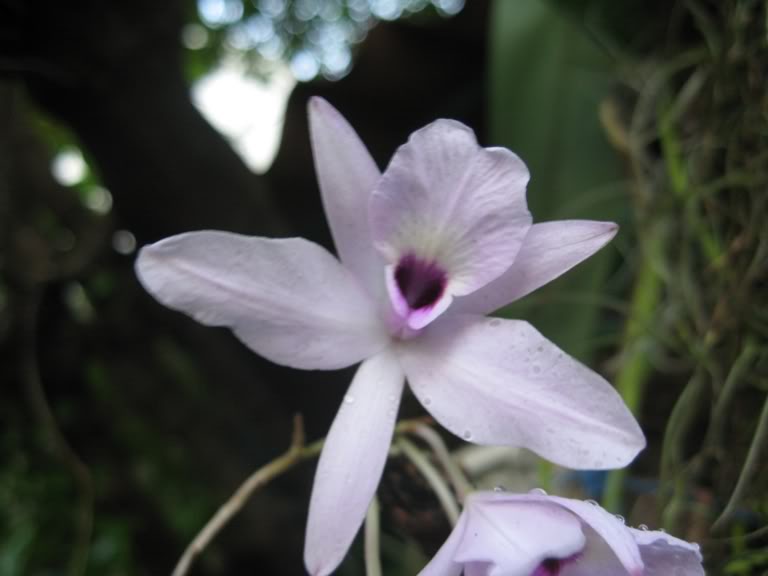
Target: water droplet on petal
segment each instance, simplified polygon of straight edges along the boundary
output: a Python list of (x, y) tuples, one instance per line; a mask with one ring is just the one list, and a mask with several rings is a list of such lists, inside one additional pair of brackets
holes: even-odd
[(498, 485), (493, 488), (494, 493), (495, 492), (505, 492), (506, 488), (505, 490), (504, 486)]
[(643, 531), (647, 531), (649, 530), (648, 526), (644, 524), (640, 524), (638, 527), (639, 529)]
[(592, 499), (589, 499), (585, 501), (587, 503), (594, 506), (599, 506), (599, 503), (596, 501)]
[(529, 494), (540, 495), (545, 496), (548, 494), (547, 493), (544, 489), (540, 488), (534, 488), (529, 491)]
[(348, 394), (344, 396), (344, 403), (349, 404), (355, 403), (354, 402), (355, 400), (353, 396)]
[(432, 401), (431, 397), (424, 397), (423, 402), (424, 405), (427, 406), (431, 405)]
[(469, 430), (465, 430), (462, 435), (465, 440), (470, 440), (472, 437), (472, 432)]
[(621, 515), (617, 514), (613, 516), (617, 519), (617, 520), (623, 524), (625, 524), (625, 518)]
[(538, 374), (541, 372), (541, 368), (539, 365), (535, 364), (532, 368), (533, 373)]
[(490, 320), (488, 324), (491, 327), (497, 327), (501, 324), (501, 320), (497, 318), (493, 318), (495, 319)]

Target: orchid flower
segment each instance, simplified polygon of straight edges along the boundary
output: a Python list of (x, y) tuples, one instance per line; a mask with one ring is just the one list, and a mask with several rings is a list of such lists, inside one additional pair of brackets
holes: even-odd
[(660, 531), (639, 530), (625, 526), (623, 519), (612, 515), (592, 501), (583, 501), (551, 496), (538, 490), (527, 494), (515, 494), (500, 492), (482, 492), (471, 494), (467, 499), (464, 510), (448, 539), (419, 576), (459, 576), (463, 572), (465, 576), (628, 576), (703, 576), (702, 558), (697, 544), (691, 544)]
[(604, 246), (617, 232), (613, 222), (559, 221), (532, 225), (525, 194), (529, 173), (521, 159), (504, 148), (480, 148), (471, 129), (453, 120), (439, 120), (413, 133), (407, 143), (398, 149), (383, 175), (350, 125), (325, 101), (315, 97), (309, 104), (311, 139), (322, 199), (340, 261), (319, 245), (300, 238), (272, 239), (212, 231), (181, 234), (142, 248), (137, 261), (137, 275), (148, 291), (168, 307), (185, 312), (207, 326), (228, 326), (251, 350), (276, 363), (300, 369), (336, 369), (362, 362), (330, 429), (318, 465), (310, 504), (305, 552), (306, 567), (313, 576), (329, 575), (341, 562), (363, 520), (384, 468), (405, 381), (429, 413), (451, 432), (476, 443), (523, 446), (560, 465), (575, 468), (605, 469), (626, 466), (645, 445), (644, 435), (619, 396), (605, 380), (558, 349), (526, 322), (484, 316), (554, 279)]

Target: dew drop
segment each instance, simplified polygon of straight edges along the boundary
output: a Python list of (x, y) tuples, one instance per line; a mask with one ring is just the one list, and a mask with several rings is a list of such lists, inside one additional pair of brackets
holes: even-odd
[(431, 397), (424, 397), (423, 402), (424, 405), (427, 406), (431, 405), (432, 401)]
[(354, 402), (355, 400), (353, 396), (348, 394), (344, 396), (344, 403), (349, 404), (355, 403)]
[(490, 320), (488, 324), (491, 327), (497, 327), (501, 324), (501, 320), (497, 318), (493, 318), (495, 319)]
[(462, 435), (465, 440), (469, 440), (472, 438), (472, 434), (470, 430), (465, 430)]
[(617, 514), (613, 516), (617, 519), (617, 520), (623, 524), (625, 524), (625, 518), (621, 515)]
[(538, 364), (534, 364), (532, 368), (533, 373), (538, 374), (541, 372), (541, 368)]
[(547, 493), (544, 489), (540, 488), (534, 488), (529, 491), (529, 494), (540, 495), (545, 496), (548, 494)]
[(504, 486), (498, 485), (493, 488), (494, 493), (495, 492), (505, 492), (506, 488), (505, 490)]
[(589, 499), (585, 501), (587, 503), (594, 506), (599, 506), (599, 503), (596, 501), (592, 499)]
[(648, 526), (644, 524), (641, 524), (637, 527), (642, 531), (647, 531), (649, 530)]

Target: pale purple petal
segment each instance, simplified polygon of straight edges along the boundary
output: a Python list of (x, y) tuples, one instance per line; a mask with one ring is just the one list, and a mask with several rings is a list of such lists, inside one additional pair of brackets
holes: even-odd
[[(446, 541), (436, 554), (417, 576), (459, 576), (462, 572), (462, 563), (455, 560), (456, 553), (463, 539), (467, 526), (467, 514), (461, 514), (457, 523)], [(469, 576), (470, 570), (464, 569), (465, 576)]]
[(630, 531), (625, 525), (622, 519), (613, 515), (595, 503), (553, 496), (549, 497), (537, 496), (541, 498), (546, 498), (577, 515), (592, 531), (586, 531), (588, 542), (585, 555), (562, 575), (583, 576), (612, 576), (616, 574), (622, 574), (621, 569), (631, 576), (643, 575), (643, 564), (638, 547)]
[(409, 383), (415, 394), (430, 413), (447, 429), (465, 439), (480, 444), (501, 444), (525, 447), (560, 465), (577, 469), (609, 469), (627, 465), (645, 445), (645, 439), (637, 423), (614, 388), (600, 376), (561, 351), (526, 322), (465, 315), (448, 315), (440, 318), (415, 339), (398, 343), (397, 350)]
[(452, 310), (483, 315), (488, 314), (526, 295), (563, 274), (605, 246), (615, 236), (619, 226), (610, 222), (571, 220), (535, 223), (529, 230), (511, 267), (499, 277), (473, 293), (455, 300)]
[(639, 546), (641, 555), (645, 566), (644, 576), (666, 576), (671, 573), (680, 576), (701, 576), (705, 574), (702, 564), (702, 558), (698, 544), (687, 542), (659, 531), (629, 529)]
[(270, 239), (213, 231), (204, 231), (178, 235), (143, 248), (137, 258), (136, 270), (141, 283), (162, 304), (188, 314), (205, 325), (229, 327), (252, 350), (278, 364), (305, 369), (335, 369), (353, 364), (379, 351), (386, 345), (387, 337), (374, 305), (353, 275), (322, 247), (302, 239)]
[(464, 565), (464, 576), (488, 576), (491, 566), (486, 562), (471, 562)]
[(382, 263), (378, 252), (374, 249), (369, 228), (368, 209), (371, 195), (380, 176), (380, 171), (354, 130), (335, 108), (322, 98), (313, 97), (309, 102), (310, 133), (316, 172), (326, 215), (340, 259), (359, 279), (363, 285), (373, 296), (378, 296), (383, 284)]
[(370, 206), (371, 229), (375, 243), (388, 264), (396, 265), (401, 257), (408, 254), (440, 266), (448, 271), (448, 291), (453, 295), (468, 294), (499, 276), (512, 264), (531, 223), (525, 197), (525, 188), (530, 175), (523, 162), (509, 150), (498, 148), (480, 148), (470, 128), (451, 120), (439, 120), (411, 135), (408, 142), (399, 148), (375, 189)]
[(383, 471), (395, 424), (404, 381), (404, 376), (397, 360), (388, 349), (365, 361), (358, 370), (328, 434), (317, 468), (309, 509), (304, 558), (307, 569), (312, 576), (324, 576), (334, 571), (344, 557), (362, 523)]
[(638, 565), (634, 572), (629, 572), (622, 564), (608, 543), (604, 540), (593, 530), (585, 524), (584, 531), (587, 538), (587, 545), (583, 554), (570, 563), (560, 572), (557, 576), (640, 576), (644, 574), (642, 564)]
[(489, 576), (530, 576), (546, 561), (564, 560), (581, 552), (585, 544), (585, 538), (578, 518), (566, 510), (547, 502), (518, 500), (499, 502), (486, 498), (475, 501), (470, 498), (466, 508), (467, 524), (462, 541), (456, 552), (455, 560), (463, 563), (486, 562), (490, 564)]
[[(535, 491), (525, 494), (505, 492), (479, 492), (471, 496), (471, 502), (493, 503), (497, 509), (511, 509), (522, 504), (532, 504), (557, 507), (579, 519), (586, 541), (579, 554), (569, 554), (565, 551), (560, 555), (552, 555), (560, 558), (571, 556), (561, 569), (560, 576), (612, 576), (625, 575), (638, 576), (642, 573), (643, 565), (638, 548), (630, 531), (620, 519), (609, 513), (594, 502), (577, 500), (548, 495)], [(529, 525), (536, 535), (549, 535), (550, 531), (537, 529), (534, 521), (530, 521)]]

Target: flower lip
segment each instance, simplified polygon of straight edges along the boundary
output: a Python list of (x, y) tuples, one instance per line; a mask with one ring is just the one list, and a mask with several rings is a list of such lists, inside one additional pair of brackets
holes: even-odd
[(533, 573), (531, 576), (558, 576), (565, 567), (573, 562), (577, 561), (582, 554), (579, 553), (563, 558), (550, 557), (543, 560)]
[(401, 296), (412, 310), (416, 310), (434, 306), (443, 294), (447, 284), (447, 274), (435, 263), (422, 260), (412, 254), (408, 254), (401, 258), (394, 271), (395, 280)]
[(397, 264), (386, 266), (386, 285), (393, 311), (389, 320), (391, 336), (398, 338), (409, 338), (433, 321), (447, 309), (453, 299), (448, 289), (448, 275), (446, 270), (435, 261), (419, 257), (409, 252), (399, 258)]

